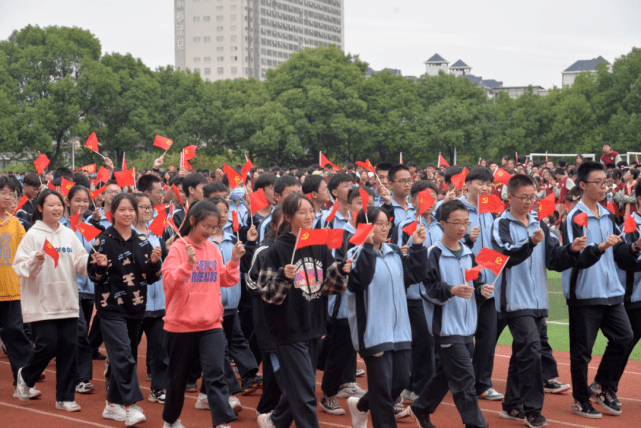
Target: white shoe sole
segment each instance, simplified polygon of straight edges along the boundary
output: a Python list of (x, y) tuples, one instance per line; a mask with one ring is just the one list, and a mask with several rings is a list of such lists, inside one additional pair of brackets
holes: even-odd
[(139, 417), (135, 419), (129, 420), (125, 420), (125, 426), (133, 426), (144, 423), (146, 422), (146, 418), (144, 415), (141, 417)]
[(339, 409), (328, 409), (321, 405), (322, 406), (320, 406), (323, 411), (324, 412), (333, 415), (344, 415), (346, 414), (345, 410), (341, 408)]
[(527, 418), (523, 420), (527, 426), (531, 428), (541, 428), (549, 425), (549, 423), (547, 422), (539, 427), (533, 425), (528, 422)]
[(559, 394), (571, 389), (571, 386), (568, 384), (565, 385), (559, 388), (544, 388), (544, 392), (546, 393), (553, 394)]
[(600, 419), (602, 418), (602, 414), (600, 413), (592, 415), (593, 414), (587, 414), (582, 412), (578, 410), (572, 409), (572, 413), (578, 416), (579, 416), (590, 419)]
[(521, 421), (525, 421), (527, 419), (525, 418), (520, 418), (514, 417), (510, 415), (504, 410), (500, 412), (499, 417), (505, 419)]
[(234, 406), (231, 406), (233, 411), (236, 416), (238, 416), (239, 412), (240, 414), (242, 410), (242, 405), (238, 404)]
[(79, 412), (81, 409), (81, 407), (79, 406), (75, 408), (67, 408), (56, 403), (55, 408), (59, 410), (64, 410), (70, 412)]
[(103, 411), (102, 417), (105, 419), (112, 420), (120, 422), (124, 422), (126, 420), (126, 416), (108, 415), (106, 415)]

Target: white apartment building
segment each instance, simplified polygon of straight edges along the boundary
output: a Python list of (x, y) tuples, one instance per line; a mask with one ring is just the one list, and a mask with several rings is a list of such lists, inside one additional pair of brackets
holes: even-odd
[(174, 0), (175, 42), (175, 68), (188, 68), (199, 73), (204, 80), (215, 80), (254, 77), (265, 80), (267, 69), (276, 67), (284, 62), (297, 50), (322, 45), (335, 44), (344, 51), (344, 0)]

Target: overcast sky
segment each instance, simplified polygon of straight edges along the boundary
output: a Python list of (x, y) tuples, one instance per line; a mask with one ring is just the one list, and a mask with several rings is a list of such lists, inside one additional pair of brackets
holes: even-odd
[[(548, 88), (561, 85), (561, 72), (577, 60), (595, 58), (600, 55), (612, 62), (619, 56), (629, 53), (633, 46), (641, 46), (641, 2), (637, 0), (585, 0), (581, 1), (559, 0), (542, 0), (527, 2), (510, 0), (437, 2), (424, 0), (345, 0), (345, 47), (347, 52), (358, 55), (376, 70), (388, 67), (400, 69), (404, 75), (422, 75), (425, 70), (424, 62), (436, 52), (451, 63), (461, 59), (472, 67), (472, 74), (488, 79), (503, 81), (504, 86), (538, 85)], [(102, 43), (103, 52), (130, 53), (152, 68), (174, 63), (173, 0), (0, 0), (0, 39), (5, 39), (15, 30), (30, 24), (42, 26), (77, 26), (90, 30)]]

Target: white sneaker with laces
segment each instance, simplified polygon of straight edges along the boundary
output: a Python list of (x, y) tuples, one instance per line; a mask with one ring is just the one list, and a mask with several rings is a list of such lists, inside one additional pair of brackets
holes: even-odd
[(242, 411), (242, 406), (240, 400), (235, 396), (230, 394), (229, 399), (229, 404), (233, 411), (236, 416)]
[(504, 395), (498, 392), (495, 389), (491, 388), (480, 395), (479, 396), (480, 399), (484, 399), (490, 401), (499, 401), (503, 399)]
[(129, 407), (125, 407), (126, 411), (126, 415), (125, 426), (133, 426), (139, 423), (142, 423), (146, 421), (146, 418), (141, 408), (135, 404), (131, 404)]
[(125, 408), (121, 405), (110, 403), (106, 400), (106, 406), (102, 414), (103, 418), (118, 421), (125, 421), (127, 417), (127, 412)]
[[(38, 390), (33, 387), (31, 388), (29, 388), (29, 399), (36, 399), (41, 397), (41, 391)], [(17, 388), (14, 391), (13, 398), (20, 398), (18, 393)]]
[(269, 413), (262, 414), (258, 416), (257, 421), (259, 428), (276, 428), (271, 420), (271, 412)]
[(70, 412), (77, 412), (81, 410), (81, 407), (74, 401), (63, 401), (65, 402), (56, 401), (55, 407), (60, 410), (64, 410)]
[(319, 403), (323, 411), (329, 414), (336, 415), (343, 415), (347, 412), (340, 406), (335, 396), (328, 397), (327, 395), (323, 395)]
[(182, 424), (180, 420), (178, 420), (172, 424), (169, 424), (169, 423), (165, 421), (163, 427), (164, 428), (186, 428)]
[(95, 388), (94, 385), (89, 382), (80, 382), (76, 387), (76, 392), (82, 394), (91, 394), (95, 392)]
[(368, 412), (362, 412), (358, 410), (357, 406), (359, 402), (360, 398), (356, 397), (350, 397), (347, 401), (348, 407), (350, 411), (351, 418), (352, 424), (352, 428), (367, 428), (368, 416)]
[(195, 408), (199, 410), (209, 410), (207, 395), (203, 393), (199, 393), (199, 395), (195, 405)]
[(352, 383), (345, 383), (341, 385), (339, 390), (335, 397), (340, 398), (344, 398), (355, 397), (360, 398), (365, 395), (366, 391), (361, 388), (354, 382)]
[(18, 371), (17, 376), (16, 394), (17, 394), (19, 399), (23, 401), (28, 401), (29, 399), (29, 393), (30, 389), (22, 377), (22, 369), (21, 367)]

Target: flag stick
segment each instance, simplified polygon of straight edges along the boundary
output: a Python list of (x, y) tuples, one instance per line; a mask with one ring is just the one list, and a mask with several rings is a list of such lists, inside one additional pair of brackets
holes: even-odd
[(240, 240), (239, 235), (239, 231), (238, 230), (236, 231), (237, 239), (239, 242)]
[(496, 277), (492, 284), (493, 288), (496, 282), (496, 281), (502, 272), (505, 267), (506, 267), (507, 263), (509, 260), (510, 256), (508, 256), (498, 275)]
[(289, 263), (293, 265), (294, 261), (295, 254), (297, 245), (300, 237), (300, 229), (299, 229), (294, 249), (292, 256), (291, 263)]
[(90, 149), (89, 150), (97, 154), (103, 158), (103, 159), (107, 157), (105, 156), (100, 153), (96, 151), (94, 151)]

